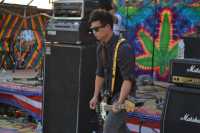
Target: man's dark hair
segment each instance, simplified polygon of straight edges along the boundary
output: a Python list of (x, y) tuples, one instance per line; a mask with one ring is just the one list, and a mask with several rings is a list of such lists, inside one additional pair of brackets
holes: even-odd
[(107, 12), (101, 11), (97, 11), (93, 12), (90, 16), (89, 23), (92, 24), (90, 23), (97, 21), (101, 21), (99, 22), (103, 25), (105, 25), (109, 24), (112, 30), (113, 28), (113, 18), (111, 14)]

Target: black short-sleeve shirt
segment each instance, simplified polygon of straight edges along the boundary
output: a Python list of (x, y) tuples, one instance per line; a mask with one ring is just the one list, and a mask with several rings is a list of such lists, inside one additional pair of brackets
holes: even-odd
[[(120, 45), (118, 50), (117, 59), (117, 66), (115, 79), (114, 90), (114, 94), (120, 92), (122, 84), (124, 80), (129, 80), (133, 82), (133, 86), (135, 85), (135, 78), (134, 63), (135, 65), (134, 53), (133, 49), (131, 45), (125, 41), (123, 41)], [(97, 66), (96, 75), (97, 75), (104, 78), (105, 76), (104, 71), (106, 68), (110, 68), (112, 72), (113, 60), (113, 56), (115, 48), (117, 43), (120, 39), (121, 38), (114, 34), (113, 34), (111, 38), (106, 44), (105, 48), (107, 61), (108, 61), (108, 65), (106, 65), (102, 57), (102, 48), (103, 42), (101, 42), (97, 48)], [(131, 87), (133, 88), (135, 87)]]

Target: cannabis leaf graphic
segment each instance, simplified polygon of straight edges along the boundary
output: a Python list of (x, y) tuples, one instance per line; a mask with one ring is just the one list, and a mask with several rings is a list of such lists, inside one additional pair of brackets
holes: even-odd
[(157, 71), (157, 75), (158, 74), (162, 77), (166, 77), (166, 74), (168, 74), (169, 65), (169, 61), (172, 57), (173, 58), (177, 57), (177, 53), (178, 43), (180, 40), (174, 40), (172, 36), (173, 36), (173, 29), (171, 19), (172, 14), (170, 10), (166, 9), (160, 13), (160, 23), (159, 27), (158, 36), (155, 40), (154, 51), (154, 55), (152, 54), (153, 52), (153, 39), (152, 35), (149, 34), (147, 30), (143, 27), (139, 30), (137, 34), (137, 38), (139, 39), (142, 46), (144, 50), (144, 52), (142, 55), (136, 56), (136, 65), (140, 68), (147, 70), (151, 70), (152, 68), (152, 57), (154, 58), (153, 67), (154, 71)]

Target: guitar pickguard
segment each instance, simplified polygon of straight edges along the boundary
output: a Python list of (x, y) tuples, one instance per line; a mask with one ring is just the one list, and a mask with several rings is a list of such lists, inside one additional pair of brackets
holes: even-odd
[(107, 115), (107, 113), (104, 108), (107, 104), (107, 102), (106, 104), (103, 100), (100, 104), (100, 113), (103, 120), (105, 120)]

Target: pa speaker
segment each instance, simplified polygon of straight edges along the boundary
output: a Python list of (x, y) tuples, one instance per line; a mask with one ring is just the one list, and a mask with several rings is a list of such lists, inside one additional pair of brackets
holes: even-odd
[(200, 101), (200, 89), (187, 88), (183, 87), (175, 86), (169, 86), (166, 94), (165, 103), (162, 114), (161, 129), (161, 133), (196, 133), (200, 131)]
[(45, 74), (43, 96), (43, 132), (46, 133), (92, 133), (98, 130), (98, 122), (95, 111), (89, 108), (89, 102), (92, 97), (94, 93), (95, 72), (96, 68), (96, 46), (74, 45), (60, 45), (58, 44), (54, 45), (48, 44), (50, 45), (46, 45), (45, 52)]
[(182, 37), (180, 38), (184, 39), (185, 49), (184, 54), (184, 58), (196, 58), (200, 59), (200, 53), (199, 51), (200, 47), (199, 43), (200, 45), (200, 38), (196, 37)]

